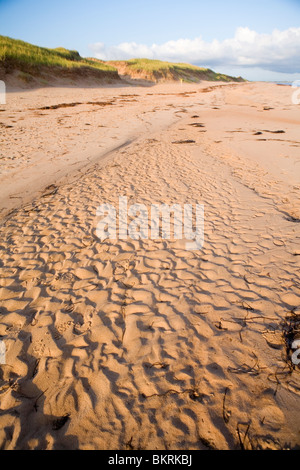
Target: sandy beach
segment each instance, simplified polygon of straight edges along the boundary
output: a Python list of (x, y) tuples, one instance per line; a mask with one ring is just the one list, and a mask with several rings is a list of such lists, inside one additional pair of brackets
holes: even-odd
[[(0, 105), (0, 246), (0, 339), (5, 345), (5, 363), (0, 366), (0, 449), (119, 449), (123, 450), (300, 449), (300, 368), (292, 362), (291, 340), (300, 340), (300, 133), (300, 107), (292, 103), (292, 87), (266, 83), (205, 83), (197, 84), (162, 84), (154, 86), (115, 86), (99, 88), (48, 88), (7, 93), (7, 105)], [(205, 208), (205, 238), (202, 250), (187, 251), (182, 240), (99, 240), (96, 235), (97, 209), (103, 203), (118, 207), (119, 196), (126, 196), (130, 204), (203, 204)]]

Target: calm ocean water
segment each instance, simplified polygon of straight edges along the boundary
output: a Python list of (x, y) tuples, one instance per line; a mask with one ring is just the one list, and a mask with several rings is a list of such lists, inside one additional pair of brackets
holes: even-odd
[(275, 81), (270, 83), (275, 83), (279, 85), (283, 85), (290, 86), (294, 85), (295, 86), (300, 87), (300, 80), (298, 80), (294, 82), (286, 81)]

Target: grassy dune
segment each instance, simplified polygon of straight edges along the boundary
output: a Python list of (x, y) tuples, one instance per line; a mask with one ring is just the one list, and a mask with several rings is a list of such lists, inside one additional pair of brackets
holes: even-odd
[(29, 81), (37, 77), (47, 76), (50, 73), (64, 77), (76, 78), (80, 76), (88, 75), (99, 79), (103, 78), (115, 80), (119, 78), (116, 68), (108, 64), (98, 61), (94, 61), (82, 58), (77, 51), (68, 50), (63, 48), (52, 49), (40, 47), (18, 40), (12, 39), (8, 37), (0, 36), (0, 67), (3, 73), (7, 74), (18, 71), (21, 79)]
[(183, 63), (173, 63), (156, 60), (142, 59), (133, 59), (126, 61), (111, 61), (108, 63), (117, 68), (120, 74), (124, 75), (128, 75), (132, 78), (140, 78), (157, 82), (166, 81), (177, 81), (181, 80), (185, 82), (199, 82), (200, 80), (219, 81), (244, 81), (241, 77), (233, 77), (215, 72), (209, 69)]
[(103, 81), (110, 83), (121, 79), (119, 74), (127, 76), (133, 79), (145, 80), (153, 82), (181, 81), (193, 83), (203, 80), (216, 81), (243, 81), (243, 79), (220, 74), (208, 69), (182, 63), (174, 63), (145, 59), (134, 59), (126, 61), (112, 61), (106, 62), (91, 58), (82, 58), (78, 52), (60, 47), (55, 49), (41, 47), (0, 35), (0, 80), (13, 74), (15, 78), (29, 86), (37, 84), (44, 85), (55, 82), (61, 78), (73, 82), (77, 79)]

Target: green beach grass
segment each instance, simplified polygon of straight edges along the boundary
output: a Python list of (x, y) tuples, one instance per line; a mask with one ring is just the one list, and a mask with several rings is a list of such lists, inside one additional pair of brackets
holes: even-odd
[(133, 59), (126, 61), (104, 61), (92, 58), (82, 58), (78, 52), (60, 47), (53, 49), (36, 46), (29, 43), (4, 36), (0, 36), (0, 73), (5, 75), (16, 72), (19, 79), (28, 84), (37, 79), (42, 83), (53, 77), (74, 79), (79, 78), (92, 78), (113, 82), (120, 79), (119, 74), (126, 75), (134, 79), (148, 80), (154, 82), (180, 81), (188, 83), (196, 83), (202, 80), (215, 81), (244, 81), (241, 77), (237, 78), (218, 73), (211, 70), (184, 63), (175, 63), (146, 59)]
[(223, 81), (227, 82), (232, 81), (243, 81), (242, 77), (233, 77), (215, 72), (210, 69), (196, 66), (184, 63), (174, 63), (157, 60), (143, 59), (133, 59), (125, 61), (109, 61), (109, 63), (123, 73), (135, 76), (141, 76), (141, 78), (145, 78), (156, 81), (167, 80), (181, 80), (185, 82), (196, 82), (200, 80), (217, 81)]
[(77, 51), (68, 50), (61, 47), (54, 49), (45, 48), (36, 46), (20, 40), (16, 40), (5, 36), (0, 36), (0, 65), (8, 72), (12, 70), (19, 70), (24, 73), (32, 73), (37, 72), (42, 68), (58, 68), (67, 70), (85, 68), (89, 68), (95, 71), (99, 71), (107, 73), (117, 73), (116, 69), (111, 65), (98, 61), (94, 61), (82, 58)]

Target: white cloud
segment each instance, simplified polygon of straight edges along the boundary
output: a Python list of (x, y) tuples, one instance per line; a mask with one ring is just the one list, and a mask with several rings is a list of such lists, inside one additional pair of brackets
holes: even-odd
[(112, 60), (142, 57), (180, 62), (189, 62), (195, 64), (213, 67), (217, 66), (258, 67), (271, 71), (291, 73), (300, 73), (300, 28), (290, 28), (284, 31), (275, 30), (270, 34), (263, 34), (253, 31), (246, 27), (241, 27), (237, 29), (234, 37), (220, 41), (215, 39), (211, 42), (204, 41), (201, 36), (194, 39), (180, 39), (167, 42), (163, 44), (154, 44), (150, 46), (133, 42), (129, 43), (122, 43), (116, 46), (107, 46), (100, 42), (89, 46), (97, 58), (104, 60)]

